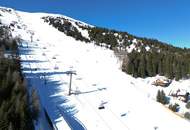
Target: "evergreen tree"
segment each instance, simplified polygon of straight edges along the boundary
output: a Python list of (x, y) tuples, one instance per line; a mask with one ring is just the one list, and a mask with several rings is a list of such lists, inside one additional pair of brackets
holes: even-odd
[(161, 92), (162, 91), (158, 90), (156, 98), (157, 100), (157, 102), (161, 102)]
[(190, 113), (188, 112), (187, 111), (184, 115), (185, 118), (189, 120), (190, 120)]
[(177, 67), (176, 72), (175, 78), (177, 81), (182, 78), (181, 67), (181, 63), (178, 62), (177, 65), (176, 69)]
[(190, 109), (190, 102), (187, 102), (186, 107), (188, 109)]
[(146, 58), (147, 62), (147, 66), (146, 67), (148, 68), (146, 68), (148, 76), (151, 76), (149, 77), (153, 76), (153, 67), (152, 58), (151, 54), (148, 54)]
[(166, 104), (170, 103), (169, 102), (163, 90), (162, 91), (158, 90), (157, 95), (157, 101), (165, 105)]
[(173, 111), (174, 112), (178, 112), (179, 108), (179, 106), (176, 102), (174, 105), (172, 104), (169, 105), (169, 109)]
[(142, 54), (140, 58), (140, 64), (139, 62), (138, 72), (139, 76), (145, 78), (146, 76), (146, 65), (145, 56)]
[[(10, 58), (2, 57), (4, 58), (0, 58), (0, 129), (11, 130), (32, 130), (34, 129), (31, 116), (30, 117), (31, 112), (29, 108), (31, 107), (27, 98), (28, 94), (26, 90), (27, 85), (22, 82), (24, 82), (22, 74), (21, 75), (20, 61), (14, 58)], [(5, 48), (5, 53), (8, 49), (11, 53), (15, 55), (18, 50), (16, 40), (13, 40), (9, 38), (5, 38), (10, 40), (2, 40), (2, 38), (0, 35), (0, 44), (1, 44), (6, 47)]]

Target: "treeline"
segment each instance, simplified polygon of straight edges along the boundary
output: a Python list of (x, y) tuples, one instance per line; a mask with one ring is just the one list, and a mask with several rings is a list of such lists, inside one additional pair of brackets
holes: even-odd
[[(74, 23), (75, 25), (72, 24), (71, 21), (63, 17), (58, 17), (49, 16), (45, 17), (42, 17), (43, 20), (56, 28), (60, 31), (65, 33), (68, 36), (70, 36), (76, 39), (77, 40), (88, 42), (90, 42), (94, 41), (95, 43), (96, 44), (102, 46), (104, 43), (105, 45), (105, 46), (111, 49), (115, 49), (116, 48), (124, 50), (133, 43), (133, 40), (136, 39), (137, 43), (135, 46), (138, 48), (139, 47), (144, 46), (148, 46), (152, 49), (154, 50), (160, 48), (165, 51), (169, 51), (173, 52), (177, 50), (183, 52), (184, 49), (179, 48), (159, 41), (155, 39), (145, 38), (138, 37), (130, 34), (127, 32), (118, 31), (116, 30), (99, 27), (93, 27), (86, 25), (81, 24), (80, 22), (76, 22)], [(76, 26), (78, 26), (80, 29), (85, 30), (87, 31), (89, 35), (89, 39), (83, 36)]]
[(178, 52), (179, 53), (190, 52), (190, 49), (184, 48), (176, 47), (172, 45), (159, 41), (156, 39), (145, 38), (135, 37), (138, 39), (142, 41), (143, 45), (143, 46), (147, 46), (151, 47), (151, 50), (154, 51), (158, 51), (159, 49), (163, 52), (168, 52), (168, 51), (172, 53)]
[(156, 52), (158, 51), (151, 52), (147, 51), (141, 52), (134, 51), (131, 53), (129, 53), (127, 57), (123, 60), (122, 69), (125, 72), (134, 76), (135, 77), (141, 77), (145, 78), (146, 77), (150, 77), (154, 76), (158, 74), (164, 76), (165, 76), (171, 79), (175, 79), (178, 80), (182, 78), (188, 78), (190, 73), (190, 53), (180, 53), (176, 51), (175, 53), (169, 52)]
[[(130, 53), (128, 54), (127, 59), (125, 58), (123, 62), (122, 69), (123, 71), (136, 77), (145, 77), (154, 76), (158, 74), (166, 76), (169, 78), (178, 80), (182, 78), (187, 78), (190, 73), (189, 67), (190, 68), (189, 64), (190, 58), (190, 49), (184, 48), (175, 47), (169, 44), (164, 43), (155, 39), (144, 38), (135, 36), (130, 34), (126, 32), (118, 31), (112, 29), (108, 29), (99, 27), (93, 27), (81, 24), (80, 22), (75, 22), (75, 26), (76, 25), (83, 30), (88, 31), (89, 39), (85, 38), (78, 29), (74, 26), (72, 24), (69, 20), (62, 17), (43, 17), (44, 21), (49, 23), (49, 24), (54, 26), (54, 27), (70, 36), (74, 37), (77, 40), (88, 42), (93, 42), (97, 45), (106, 47), (118, 52), (121, 51), (127, 51), (131, 44), (133, 44), (135, 49)], [(148, 51), (146, 47), (149, 47)]]
[(18, 51), (17, 40), (13, 40), (13, 39), (8, 36), (10, 36), (6, 28), (1, 26), (0, 29), (0, 82), (0, 129), (3, 130), (33, 130), (34, 128), (33, 124), (33, 120), (38, 118), (39, 108), (39, 101), (37, 97), (37, 95), (35, 91), (32, 92), (32, 97), (29, 101), (29, 95), (27, 91), (27, 84), (23, 77), (21, 73), (21, 69), (20, 60), (18, 56)]
[(107, 48), (109, 48), (113, 50), (116, 48), (122, 49), (125, 50), (126, 48), (127, 47), (132, 44), (133, 39), (136, 38), (136, 37), (126, 32), (122, 32), (114, 30), (112, 30), (104, 28), (96, 27), (92, 27), (94, 28), (88, 28), (88, 32), (89, 34), (90, 40), (95, 42), (98, 45), (102, 46), (102, 44), (105, 44)]
[[(46, 17), (42, 17), (42, 19), (46, 22), (58, 29), (59, 31), (63, 32), (68, 36), (70, 36), (76, 39), (77, 40), (88, 42), (94, 41), (96, 44), (101, 46), (104, 43), (108, 48), (112, 49), (118, 46), (123, 47), (123, 48), (131, 44), (134, 37), (134, 36), (131, 35), (125, 32), (121, 32), (104, 28), (96, 27), (92, 27), (84, 25), (83, 25), (79, 22), (75, 22), (76, 25), (83, 30), (84, 30), (88, 31), (89, 37), (91, 39), (85, 38), (87, 37), (82, 36), (81, 32), (74, 26), (72, 24), (69, 20), (62, 17), (54, 17), (48, 16)], [(119, 35), (114, 35), (117, 33)], [(118, 44), (121, 42), (122, 42), (122, 44)]]
[(105, 44), (111, 49), (117, 46), (118, 42), (117, 39), (118, 38), (114, 35), (115, 31), (114, 32), (104, 28), (100, 28), (96, 27), (95, 28), (91, 28), (89, 32), (89, 36), (91, 40), (92, 41), (96, 41), (94, 42), (98, 45), (104, 44), (103, 43)]
[(64, 33), (68, 36), (70, 36), (76, 39), (77, 40), (83, 41), (86, 42), (90, 42), (89, 39), (86, 38), (82, 36), (81, 32), (79, 32), (77, 28), (75, 26), (74, 27), (70, 21), (62, 17), (52, 17), (48, 16), (50, 17), (43, 17), (42, 20), (43, 18), (45, 22), (49, 23), (49, 25), (51, 25), (58, 29), (60, 31)]

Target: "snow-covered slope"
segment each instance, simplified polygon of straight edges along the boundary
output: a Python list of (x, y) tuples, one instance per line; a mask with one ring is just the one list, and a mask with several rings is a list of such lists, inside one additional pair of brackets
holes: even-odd
[[(85, 129), (92, 130), (190, 130), (190, 123), (183, 118), (172, 112), (162, 105), (155, 101), (156, 93), (159, 88), (150, 84), (158, 77), (154, 77), (145, 79), (136, 79), (129, 75), (127, 75), (120, 70), (120, 62), (111, 50), (94, 45), (94, 43), (88, 43), (77, 41), (73, 38), (67, 36), (53, 27), (44, 22), (41, 18), (51, 14), (39, 13), (29, 13), (11, 10), (12, 11), (2, 11), (1, 9), (0, 14), (1, 23), (9, 26), (12, 22), (16, 24), (11, 26), (13, 36), (22, 38), (22, 44), (19, 49), (22, 62), (23, 72), (27, 78), (30, 86), (34, 87), (38, 90), (44, 111), (46, 110), (55, 127), (60, 130), (72, 129), (77, 130)], [(182, 81), (172, 83), (165, 91), (169, 93), (172, 87), (178, 88), (179, 86), (183, 85), (186, 90), (190, 89), (190, 80), (184, 80)], [(77, 75), (73, 75), (72, 84), (72, 95), (68, 96), (69, 77), (66, 73), (66, 71), (76, 71)], [(70, 21), (74, 22), (76, 21), (67, 17)], [(39, 128), (45, 128), (43, 123)], [(43, 122), (41, 118), (38, 123)], [(104, 109), (99, 109), (99, 107), (104, 107)], [(86, 33), (81, 31), (82, 35)]]

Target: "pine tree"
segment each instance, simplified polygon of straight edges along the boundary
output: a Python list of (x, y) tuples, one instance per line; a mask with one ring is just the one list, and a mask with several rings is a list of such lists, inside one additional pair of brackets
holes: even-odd
[(159, 73), (162, 77), (164, 75), (163, 68), (163, 64), (162, 59), (160, 59), (158, 65), (158, 75)]
[(175, 78), (177, 81), (182, 78), (181, 67), (181, 63), (179, 62), (178, 61), (176, 69), (176, 73)]
[(158, 90), (156, 98), (157, 100), (157, 102), (161, 102), (161, 94), (160, 90)]
[(147, 66), (146, 71), (147, 69), (148, 76), (151, 76), (149, 77), (153, 76), (153, 67), (152, 58), (151, 54), (148, 54), (146, 58), (147, 62)]
[(188, 109), (190, 109), (190, 102), (187, 102), (186, 107)]
[(167, 98), (163, 90), (159, 91), (161, 90), (158, 90), (157, 95), (157, 101), (163, 104), (164, 104), (164, 105), (169, 103)]
[(146, 76), (146, 66), (145, 57), (143, 53), (140, 57), (140, 61), (138, 69), (138, 73), (140, 77), (145, 78)]
[(179, 110), (179, 106), (176, 102), (174, 105), (172, 104), (169, 105), (169, 109), (173, 111), (173, 112), (177, 112)]
[(189, 120), (190, 120), (190, 113), (188, 112), (187, 111), (184, 115), (185, 118)]

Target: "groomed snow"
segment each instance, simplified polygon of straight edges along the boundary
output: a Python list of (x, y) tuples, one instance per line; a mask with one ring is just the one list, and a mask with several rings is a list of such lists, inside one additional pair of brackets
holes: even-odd
[[(27, 57), (25, 54), (21, 55), (21, 59), (28, 62), (22, 64), (23, 68), (32, 68), (34, 74), (39, 76), (38, 80), (42, 85), (31, 82), (37, 87), (44, 106), (47, 108), (50, 115), (55, 122), (56, 127), (60, 130), (70, 129), (69, 127), (75, 123), (79, 125), (80, 129), (97, 130), (157, 130), (183, 130), (190, 130), (190, 123), (181, 117), (172, 112), (162, 105), (156, 102), (155, 99), (156, 93), (159, 88), (151, 85), (152, 81), (156, 80), (156, 77), (144, 79), (140, 78), (136, 79), (124, 73), (120, 69), (120, 63), (112, 51), (107, 49), (96, 46), (92, 43), (87, 44), (83, 42), (77, 41), (72, 38), (67, 36), (51, 26), (45, 23), (40, 18), (45, 14), (41, 13), (30, 13), (18, 12), (22, 22), (27, 26), (26, 30), (16, 31), (14, 35), (21, 35), (22, 39), (25, 40), (25, 48), (28, 44), (30, 52), (28, 52)], [(73, 75), (72, 90), (80, 94), (68, 96), (69, 75), (63, 73), (70, 70), (76, 71), (77, 75)], [(189, 80), (183, 80), (185, 81), (171, 83), (171, 86), (181, 85), (182, 84), (188, 89)], [(66, 113), (70, 113), (65, 117), (61, 116), (66, 107), (70, 107)], [(34, 34), (32, 43), (30, 40), (31, 35), (27, 30), (33, 31)], [(104, 105), (105, 109), (98, 109), (98, 108), (102, 102)], [(59, 111), (58, 116), (50, 110)], [(47, 78), (47, 82), (44, 86), (44, 78)], [(70, 115), (73, 119), (66, 117)], [(46, 76), (42, 77), (44, 73)], [(34, 62), (29, 62), (30, 61), (36, 61)]]

